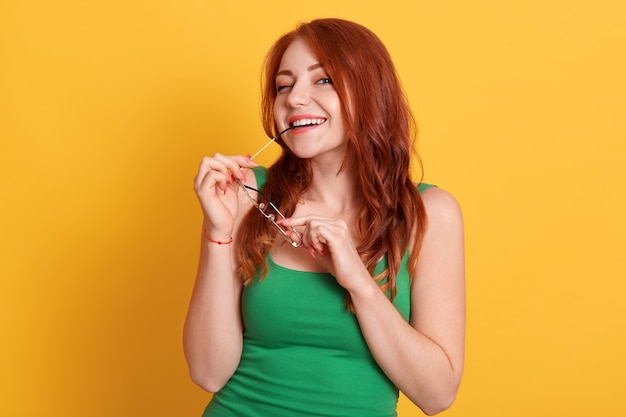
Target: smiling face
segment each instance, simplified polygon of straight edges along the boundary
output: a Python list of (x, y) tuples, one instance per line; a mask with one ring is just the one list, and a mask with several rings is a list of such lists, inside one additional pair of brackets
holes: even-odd
[(274, 103), (274, 115), (277, 126), (282, 130), (289, 126), (295, 127), (281, 137), (285, 144), (299, 158), (333, 157), (342, 162), (347, 146), (346, 130), (342, 113), (342, 104), (330, 78), (322, 65), (312, 53), (307, 45), (302, 39), (296, 38), (288, 47), (282, 57), (276, 77), (276, 97)]

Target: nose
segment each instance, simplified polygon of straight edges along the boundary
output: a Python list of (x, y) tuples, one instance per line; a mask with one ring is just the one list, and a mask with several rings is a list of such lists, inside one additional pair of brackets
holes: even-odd
[(294, 83), (289, 92), (287, 99), (287, 103), (292, 107), (298, 107), (303, 106), (309, 103), (310, 99), (310, 92), (308, 86), (303, 82)]

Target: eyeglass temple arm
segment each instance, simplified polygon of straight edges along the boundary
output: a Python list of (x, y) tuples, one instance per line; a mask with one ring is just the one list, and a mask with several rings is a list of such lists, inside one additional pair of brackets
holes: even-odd
[(250, 157), (250, 160), (252, 160), (257, 156), (264, 150), (273, 142), (286, 132), (291, 129), (293, 129), (293, 126), (289, 126), (274, 137), (270, 139), (270, 141), (265, 144), (262, 148), (258, 150), (255, 154)]

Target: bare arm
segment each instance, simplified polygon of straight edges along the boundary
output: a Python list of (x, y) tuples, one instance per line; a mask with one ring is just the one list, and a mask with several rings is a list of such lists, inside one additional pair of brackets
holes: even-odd
[(207, 391), (216, 392), (222, 387), (234, 372), (239, 362), (242, 348), (242, 329), (240, 307), (241, 284), (237, 280), (232, 263), (231, 248), (227, 245), (212, 244), (203, 237), (199, 266), (184, 328), (184, 349), (192, 380)]
[[(199, 264), (184, 329), (183, 341), (184, 349), (192, 380), (207, 391), (216, 392), (222, 388), (235, 371), (241, 357), (243, 333), (240, 304), (242, 284), (236, 273), (237, 266), (236, 255), (236, 240), (230, 244), (220, 244), (210, 241), (202, 236)], [(231, 237), (236, 239), (235, 234), (242, 217), (249, 205), (240, 192), (236, 182), (231, 180), (229, 176), (230, 172), (239, 173), (239, 166), (251, 166), (241, 158), (229, 158), (218, 155), (212, 158), (204, 158), (195, 181), (195, 188), (203, 210), (204, 216), (203, 228), (214, 240), (227, 241)], [(253, 179), (255, 175), (248, 173), (249, 179)]]
[(427, 414), (435, 414), (449, 407), (454, 400), (462, 377), (464, 358), (465, 312), (464, 244), (462, 215), (456, 201), (445, 191), (438, 189), (429, 189), (423, 197), (428, 216), (428, 225), (424, 238), (417, 268), (414, 272), (411, 293), (411, 320), (409, 326), (375, 284), (353, 290), (351, 294), (361, 329), (372, 353), (383, 370), (402, 392)]

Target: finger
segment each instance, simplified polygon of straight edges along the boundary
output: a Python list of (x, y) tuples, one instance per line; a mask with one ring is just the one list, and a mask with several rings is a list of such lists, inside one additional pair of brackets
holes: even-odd
[(277, 223), (287, 226), (291, 227), (298, 226), (302, 226), (306, 227), (310, 223), (317, 220), (317, 221), (332, 222), (333, 219), (317, 215), (306, 215), (302, 216), (293, 217), (277, 219)]
[[(209, 190), (217, 188), (225, 193), (230, 189), (236, 189), (237, 185), (230, 170), (226, 169), (224, 165), (212, 161), (209, 165), (209, 163), (199, 172), (194, 181), (195, 189), (197, 193), (203, 193)], [(211, 169), (214, 165), (217, 169)]]
[[(245, 182), (245, 173), (241, 171), (244, 167), (248, 168), (257, 164), (245, 157), (241, 156), (227, 156), (217, 153), (212, 157), (204, 157), (201, 162), (198, 172), (194, 180), (194, 184), (196, 189), (204, 188), (213, 186), (217, 184), (218, 188), (226, 192), (228, 186), (232, 184), (233, 180), (233, 172), (236, 178), (242, 178)], [(206, 180), (214, 177), (214, 181), (208, 181)]]
[(217, 152), (213, 157), (208, 157), (206, 156), (202, 158), (198, 172), (197, 178), (200, 180), (205, 177), (208, 172), (213, 171), (217, 171), (227, 175), (234, 172), (238, 172), (241, 166), (249, 167), (250, 163), (246, 163), (246, 158), (242, 156), (237, 156), (231, 157), (225, 156)]
[(225, 175), (221, 172), (217, 171), (209, 171), (202, 177), (196, 179), (195, 189), (198, 194), (204, 194), (209, 193), (213, 190), (218, 189), (226, 192), (229, 186), (233, 182), (231, 174)]
[(194, 185), (197, 192), (202, 188), (206, 188), (208, 186), (214, 186), (217, 181), (223, 180), (224, 176), (228, 175), (227, 168), (213, 158), (204, 157), (201, 162), (198, 172), (194, 180)]
[(328, 241), (328, 235), (331, 233), (329, 228), (323, 223), (310, 222), (304, 233), (306, 242), (306, 246), (310, 247), (316, 252), (325, 257), (325, 246)]
[(253, 167), (259, 165), (250, 159), (250, 156), (239, 156), (241, 155), (233, 156), (225, 156), (216, 152), (214, 158), (224, 164), (228, 171), (236, 178), (245, 181), (246, 179), (244, 169)]

